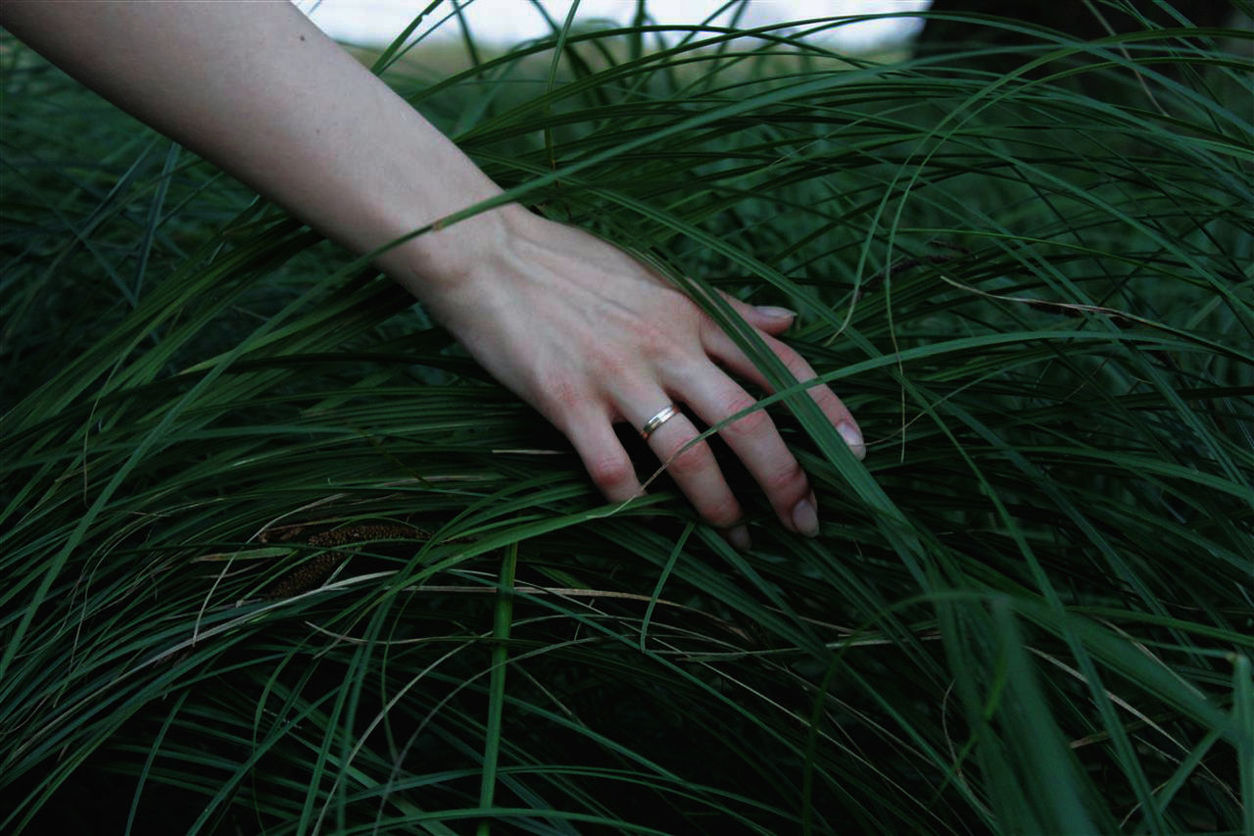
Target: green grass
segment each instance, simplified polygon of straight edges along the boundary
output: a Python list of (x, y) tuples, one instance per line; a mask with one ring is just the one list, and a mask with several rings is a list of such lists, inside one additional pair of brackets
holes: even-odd
[[(711, 287), (802, 312), (789, 338), (856, 412), (871, 450), (859, 464), (795, 385), (764, 401), (813, 479), (825, 525), (817, 541), (784, 532), (745, 475), (728, 462), (750, 513), (754, 552), (737, 555), (659, 478), (649, 499), (621, 509), (603, 504), (565, 440), (476, 367), (397, 288), (204, 164), (104, 104), (7, 38), (0, 46), (0, 750), (0, 830), (11, 832), (825, 833), (1248, 832), (1254, 828), (1254, 489), (1254, 236), (1249, 31), (1150, 30), (1083, 45), (1056, 34), (1018, 52), (1024, 72), (995, 76), (951, 57), (868, 64), (771, 31), (661, 30), (644, 24), (617, 31), (567, 31), (555, 62), (552, 42), (527, 45), (433, 82), (389, 50), (377, 58), (385, 78), (448, 131), (516, 198), (631, 247), (680, 280), (781, 385), (783, 369), (707, 295)], [(642, 475), (657, 466), (637, 448)]]

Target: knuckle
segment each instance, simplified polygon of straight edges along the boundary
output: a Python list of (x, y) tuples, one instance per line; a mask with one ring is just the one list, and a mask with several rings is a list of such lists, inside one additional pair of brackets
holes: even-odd
[(741, 518), (741, 510), (737, 502), (733, 498), (729, 497), (704, 506), (700, 509), (702, 517), (711, 524), (720, 528), (726, 528), (736, 524)]
[(798, 462), (790, 457), (790, 461), (784, 466), (765, 476), (762, 485), (763, 489), (773, 497), (785, 497), (789, 500), (798, 500), (806, 495), (809, 489), (808, 480), (803, 470)]
[(773, 340), (769, 343), (777, 356), (791, 372), (798, 376), (808, 371), (808, 366), (806, 362), (798, 352), (782, 341)]
[(674, 334), (652, 325), (648, 325), (642, 328), (637, 335), (638, 345), (641, 355), (656, 364), (670, 364), (678, 360), (682, 353)]
[(640, 346), (645, 349), (660, 350), (665, 348), (671, 342), (671, 338), (664, 330), (652, 323), (643, 322), (638, 325), (636, 338)]
[(628, 355), (612, 350), (608, 347), (590, 352), (588, 356), (589, 369), (599, 380), (616, 379), (622, 377), (629, 371), (633, 364)]
[(551, 376), (544, 379), (541, 395), (542, 405), (547, 413), (556, 417), (570, 414), (576, 409), (586, 404), (588, 397), (586, 388), (581, 381), (573, 377), (561, 376)]
[(762, 482), (762, 488), (771, 499), (771, 504), (779, 508), (791, 508), (809, 495), (810, 491), (810, 480), (806, 479), (805, 472), (794, 461), (794, 466), (769, 475)]
[[(773, 428), (773, 423), (764, 409), (758, 408), (748, 412), (722, 428), (723, 434), (727, 437), (752, 437), (757, 436)], [(728, 400), (723, 406), (724, 411), (727, 416), (731, 416), (756, 406), (757, 401), (746, 394), (740, 394)]]
[(790, 347), (782, 344), (777, 350), (777, 354), (791, 374), (800, 382), (810, 381), (818, 375), (803, 357)]
[(687, 446), (680, 444), (670, 455), (667, 459), (667, 469), (674, 475), (680, 477), (696, 474), (712, 461), (712, 455), (706, 442), (703, 440)]
[(715, 339), (726, 336), (726, 332), (722, 328), (710, 315), (700, 309), (696, 309), (695, 314), (699, 334), (703, 340), (711, 337)]
[(829, 387), (825, 385), (818, 385), (811, 388), (810, 392), (817, 404), (828, 414), (838, 414), (847, 413), (846, 409), (841, 401)]
[(635, 479), (635, 474), (630, 462), (625, 456), (609, 455), (586, 459), (585, 465), (594, 483), (604, 491), (608, 492), (631, 485)]

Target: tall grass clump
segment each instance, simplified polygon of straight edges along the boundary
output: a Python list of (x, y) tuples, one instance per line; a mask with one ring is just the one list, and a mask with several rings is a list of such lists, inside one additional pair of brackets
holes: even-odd
[[(880, 63), (837, 54), (814, 35), (847, 23), (829, 18), (747, 30), (725, 25), (654, 26), (645, 4), (631, 27), (575, 29), (555, 20), (553, 36), (494, 56), (476, 48), (466, 70), (432, 75), (404, 40), (377, 56), (376, 71), (449, 132), (516, 199), (631, 248), (693, 292), (778, 386), (764, 401), (812, 478), (825, 524), (815, 541), (784, 532), (742, 478), (755, 549), (734, 553), (660, 477), (646, 500), (607, 507), (563, 438), (484, 374), (391, 283), (207, 165), (102, 103), (7, 37), (1, 44), (0, 213), (0, 830), (7, 832), (437, 833), (1250, 832), (1254, 829), (1254, 200), (1249, 29), (1196, 29), (1181, 15), (1091, 42), (1014, 21), (970, 16), (972, 25), (1026, 30), (1028, 42)], [(859, 464), (803, 392), (707, 290), (801, 311), (789, 339), (854, 410), (871, 444)], [(992, 52), (1014, 70), (983, 70)]]

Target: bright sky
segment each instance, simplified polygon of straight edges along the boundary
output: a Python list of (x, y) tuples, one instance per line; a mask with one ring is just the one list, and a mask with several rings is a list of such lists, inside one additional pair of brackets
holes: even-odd
[[(428, 4), (430, 0), (300, 0), (297, 4), (325, 31), (338, 40), (365, 45), (383, 45), (390, 42)], [(750, 27), (778, 21), (891, 12), (913, 12), (925, 9), (931, 0), (751, 0), (739, 26)], [(530, 0), (462, 0), (470, 28), (480, 40), (506, 45), (545, 35), (550, 31)], [(830, 41), (836, 47), (853, 51), (870, 49), (902, 39), (916, 31), (922, 22), (916, 18), (878, 20), (843, 25), (831, 31)], [(651, 0), (646, 5), (651, 16), (660, 24), (699, 23), (727, 0)], [(580, 0), (577, 19), (610, 19), (627, 24), (635, 14), (637, 0)], [(566, 19), (572, 0), (540, 0), (550, 15), (559, 23)], [(433, 37), (459, 38), (459, 29), (452, 20), (440, 27)], [(429, 18), (434, 22), (453, 12), (452, 0), (445, 0)], [(424, 21), (418, 31), (425, 31), (429, 25)], [(717, 23), (731, 19), (728, 13)]]

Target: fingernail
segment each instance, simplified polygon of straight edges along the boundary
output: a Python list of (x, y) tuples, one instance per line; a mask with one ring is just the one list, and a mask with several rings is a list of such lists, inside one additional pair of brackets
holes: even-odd
[(751, 539), (746, 526), (742, 525), (738, 525), (727, 532), (727, 539), (735, 549), (741, 552), (746, 552), (750, 550), (751, 546)]
[(794, 525), (799, 532), (808, 537), (815, 537), (819, 532), (819, 525), (816, 508), (816, 502), (812, 491), (809, 498), (798, 502), (793, 511), (792, 516)]
[(838, 432), (858, 459), (864, 459), (866, 454), (866, 450), (863, 438), (861, 434), (857, 428), (847, 422), (841, 422), (837, 427)]
[(786, 308), (775, 306), (755, 306), (755, 309), (758, 314), (767, 318), (778, 319), (791, 319), (797, 316), (796, 312)]

